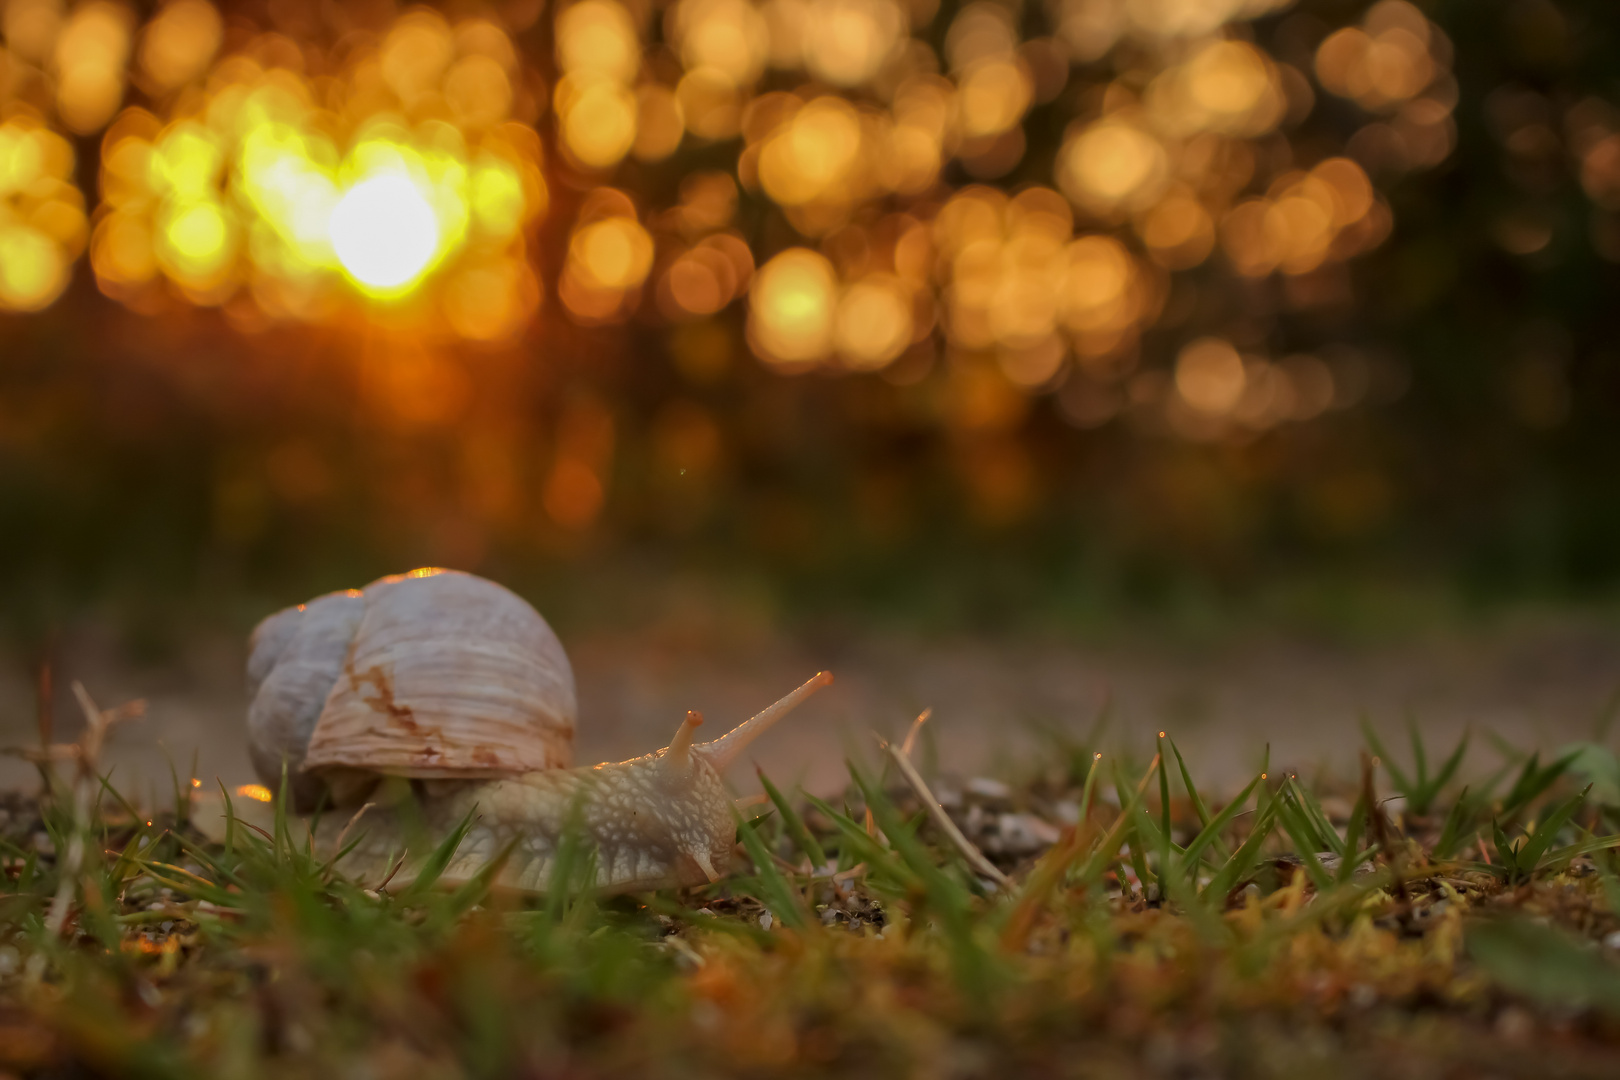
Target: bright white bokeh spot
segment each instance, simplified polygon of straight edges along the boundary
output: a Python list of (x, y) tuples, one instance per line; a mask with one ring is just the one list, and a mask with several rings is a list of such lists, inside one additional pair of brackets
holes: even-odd
[(405, 175), (390, 173), (362, 179), (342, 197), (332, 211), (329, 229), (333, 250), (342, 266), (364, 291), (376, 295), (398, 294), (410, 288), (429, 268), (439, 247), (440, 227), (433, 209), (422, 189)]

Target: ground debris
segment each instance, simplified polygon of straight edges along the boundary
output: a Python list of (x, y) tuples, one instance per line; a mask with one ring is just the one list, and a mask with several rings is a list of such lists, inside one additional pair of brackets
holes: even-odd
[[(701, 889), (635, 897), (518, 897), (396, 885), (389, 896), (350, 886), (288, 838), (242, 830), (230, 851), (192, 831), (182, 812), (101, 813), (94, 863), (56, 940), (41, 934), (41, 915), (55, 891), (55, 856), (32, 841), (62, 834), (50, 806), (22, 795), (0, 798), (8, 891), (0, 890), (0, 1071), (42, 1077), (131, 1071), (220, 1075), (245, 1059), (293, 1076), (551, 1075), (565, 1058), (578, 1076), (1167, 1076), (1609, 1075), (1620, 1046), (1620, 888), (1600, 844), (1517, 871), (1479, 836), (1438, 859), (1444, 814), (1391, 816), (1393, 859), (1367, 849), (1371, 830), (1353, 828), (1357, 792), (1327, 790), (1313, 806), (1281, 785), (1262, 789), (1177, 885), (1164, 871), (1225, 805), (1176, 793), (1165, 807), (1152, 771), (1138, 789), (1085, 795), (1075, 782), (938, 778), (930, 787), (965, 839), (1004, 871), (1006, 882), (981, 877), (920, 803), (916, 786), (853, 785), (842, 801), (795, 806), (796, 821), (760, 820), (771, 861)], [(1555, 788), (1524, 813), (1523, 848), (1565, 792)], [(1278, 799), (1302, 812), (1279, 824)], [(1560, 842), (1591, 835), (1572, 824)]]

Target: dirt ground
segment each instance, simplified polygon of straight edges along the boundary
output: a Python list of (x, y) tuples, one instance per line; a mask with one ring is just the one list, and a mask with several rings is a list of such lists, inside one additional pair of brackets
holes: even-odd
[[(577, 761), (619, 760), (664, 746), (687, 708), (702, 709), (717, 735), (823, 667), (834, 671), (838, 682), (753, 748), (754, 759), (776, 779), (825, 791), (841, 786), (845, 756), (872, 757), (871, 731), (897, 734), (922, 707), (933, 707), (933, 752), (946, 770), (982, 774), (1017, 769), (1052, 753), (1037, 731), (1043, 725), (1083, 734), (1108, 697), (1114, 704), (1111, 738), (1144, 747), (1157, 729), (1171, 730), (1201, 778), (1230, 785), (1254, 765), (1269, 740), (1275, 763), (1301, 769), (1352, 762), (1359, 739), (1356, 720), (1362, 711), (1393, 736), (1410, 710), (1434, 738), (1450, 741), (1465, 727), (1495, 731), (1518, 744), (1548, 749), (1588, 735), (1620, 684), (1620, 624), (1591, 615), (1544, 613), (1498, 620), (1493, 625), (1357, 646), (1254, 630), (1209, 645), (1142, 631), (1100, 645), (1052, 638), (927, 640), (894, 634), (669, 633), (668, 627), (564, 637), (576, 670), (581, 713)], [(216, 775), (232, 786), (253, 780), (243, 740), (242, 642), (215, 634), (198, 636), (169, 663), (137, 666), (102, 629), (86, 625), (61, 639), (56, 668), (58, 733), (71, 736), (79, 726), (67, 683), (80, 678), (103, 706), (144, 697), (149, 715), (116, 731), (107, 755), (120, 787), (142, 793), (168, 790), (167, 753), (184, 775), (195, 749), (199, 775), (210, 788)], [(0, 658), (0, 747), (37, 740), (33, 678), (17, 658)], [(20, 761), (0, 757), (0, 789), (31, 785), (33, 770)], [(1496, 766), (1498, 753), (1480, 738), (1468, 761), (1475, 772)], [(745, 792), (758, 786), (746, 766), (737, 766), (731, 779)]]

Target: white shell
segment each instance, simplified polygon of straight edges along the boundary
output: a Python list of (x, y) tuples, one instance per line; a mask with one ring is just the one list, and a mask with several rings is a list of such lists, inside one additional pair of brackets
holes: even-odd
[[(266, 618), (252, 636), (248, 669), (250, 746), (256, 769), (268, 785), (278, 784), (283, 757), (292, 776), (301, 768), (305, 788), (316, 774), (353, 770), (410, 777), (487, 779), (571, 765), (576, 709), (573, 676), (565, 652), (547, 623), (528, 603), (498, 584), (457, 571), (421, 570), (376, 581), (359, 592), (332, 594)], [(318, 784), (298, 799), (307, 805), (319, 792)]]

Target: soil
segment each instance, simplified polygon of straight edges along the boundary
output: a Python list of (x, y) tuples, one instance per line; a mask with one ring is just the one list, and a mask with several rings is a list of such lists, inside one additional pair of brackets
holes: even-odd
[[(1360, 714), (1395, 739), (1411, 714), (1433, 742), (1451, 743), (1465, 728), (1495, 732), (1518, 745), (1546, 750), (1588, 736), (1620, 686), (1620, 624), (1590, 614), (1547, 612), (1368, 644), (1253, 630), (1210, 640), (1140, 629), (1102, 642), (1036, 635), (931, 639), (876, 631), (792, 634), (747, 628), (657, 627), (563, 636), (575, 666), (581, 717), (576, 745), (579, 764), (634, 756), (665, 745), (689, 707), (703, 711), (716, 736), (824, 667), (835, 672), (838, 681), (751, 749), (752, 758), (778, 780), (822, 791), (842, 786), (844, 757), (872, 758), (872, 732), (901, 735), (919, 709), (934, 709), (921, 757), (950, 771), (1013, 773), (1052, 756), (1043, 727), (1082, 738), (1106, 703), (1111, 701), (1110, 741), (1146, 748), (1154, 732), (1169, 729), (1201, 779), (1227, 786), (1246, 776), (1269, 741), (1273, 763), (1299, 770), (1349, 766), (1360, 745)], [(78, 678), (104, 707), (137, 697), (148, 701), (147, 717), (116, 729), (106, 756), (124, 790), (168, 792), (170, 756), (183, 775), (196, 752), (198, 774), (210, 788), (216, 775), (230, 786), (254, 780), (243, 740), (242, 642), (220, 633), (196, 634), (166, 663), (136, 663), (105, 629), (90, 624), (60, 638), (53, 668), (56, 736), (72, 738), (81, 724), (68, 686)], [(0, 745), (32, 743), (38, 739), (34, 679), (19, 657), (0, 658)], [(0, 757), (0, 789), (30, 786), (33, 770), (21, 761)], [(1499, 756), (1486, 739), (1476, 739), (1468, 761), (1475, 771), (1494, 767)], [(745, 763), (731, 777), (743, 791), (757, 786)]]

